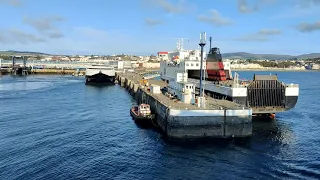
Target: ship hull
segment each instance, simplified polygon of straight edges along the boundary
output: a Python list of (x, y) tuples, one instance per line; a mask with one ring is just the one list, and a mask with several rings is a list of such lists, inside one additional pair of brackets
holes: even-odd
[(87, 85), (94, 84), (110, 84), (110, 85), (114, 84), (115, 76), (109, 76), (102, 73), (98, 73), (96, 74), (95, 74), (91, 76), (86, 76), (86, 83)]
[[(289, 110), (293, 108), (294, 108), (297, 103), (298, 99), (298, 96), (286, 96), (284, 97), (285, 101), (283, 105), (284, 106), (273, 106), (261, 107), (255, 106), (257, 107), (252, 107), (251, 106), (253, 115), (267, 114), (271, 114), (288, 111)], [(246, 97), (233, 97), (222, 94), (215, 92), (209, 91), (205, 91), (206, 94), (211, 97), (218, 99), (225, 99), (230, 101), (235, 102), (239, 104), (245, 106), (243, 107), (248, 107), (248, 98)]]

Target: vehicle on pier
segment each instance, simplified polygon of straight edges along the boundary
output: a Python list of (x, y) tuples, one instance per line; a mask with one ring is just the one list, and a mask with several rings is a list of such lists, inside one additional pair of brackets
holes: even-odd
[[(218, 47), (211, 48), (211, 41), (210, 43), (210, 49), (207, 55), (204, 54), (203, 68), (204, 72), (204, 78), (203, 85), (205, 94), (213, 97), (217, 99), (224, 99), (235, 102), (244, 106), (252, 108), (253, 115), (260, 116), (274, 117), (274, 113), (287, 111), (293, 108), (297, 102), (299, 94), (299, 84), (286, 84), (278, 80), (278, 75), (254, 75), (253, 80), (239, 80), (239, 76), (236, 72), (233, 79), (232, 75), (230, 62), (226, 62), (222, 61), (222, 56)], [(181, 45), (181, 43), (178, 43), (178, 47), (176, 51), (165, 53), (161, 53), (162, 60), (160, 64), (160, 73), (161, 79), (167, 82), (174, 81), (177, 73), (186, 72), (188, 77), (188, 82), (194, 83), (196, 88), (199, 89), (200, 80), (200, 68), (201, 54), (199, 50), (184, 50)]]
[(155, 115), (151, 113), (150, 106), (151, 105), (145, 104), (141, 104), (138, 106), (139, 105), (134, 106), (130, 109), (130, 113), (133, 118), (133, 119), (136, 123), (141, 125), (148, 126), (152, 125), (153, 122), (152, 121), (155, 117)]
[(86, 84), (114, 84), (115, 78), (115, 72), (114, 67), (108, 65), (100, 64), (94, 64), (87, 68), (85, 72)]

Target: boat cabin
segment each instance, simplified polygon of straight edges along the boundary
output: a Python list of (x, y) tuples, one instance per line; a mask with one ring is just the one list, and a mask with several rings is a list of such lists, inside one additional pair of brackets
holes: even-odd
[(135, 110), (137, 113), (137, 115), (142, 116), (150, 115), (151, 114), (150, 105), (146, 104), (140, 104), (139, 106), (135, 106)]
[(195, 99), (195, 87), (194, 83), (190, 82), (188, 82), (188, 77), (187, 73), (176, 73), (176, 77), (174, 80), (170, 81), (169, 80), (168, 90), (170, 94), (174, 95), (178, 99), (184, 103), (190, 104), (194, 103)]

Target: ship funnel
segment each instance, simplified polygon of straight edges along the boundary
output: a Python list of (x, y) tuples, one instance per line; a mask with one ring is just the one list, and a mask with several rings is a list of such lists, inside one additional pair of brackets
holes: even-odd
[(214, 48), (210, 48), (210, 50), (208, 54), (207, 60), (209, 61), (218, 62), (222, 62), (222, 58), (219, 48), (215, 47)]

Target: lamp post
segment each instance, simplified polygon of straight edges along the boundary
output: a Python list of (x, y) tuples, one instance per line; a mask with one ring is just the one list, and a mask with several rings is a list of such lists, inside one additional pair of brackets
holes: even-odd
[(203, 79), (203, 49), (206, 44), (206, 32), (202, 32), (200, 35), (200, 40), (199, 44), (201, 47), (201, 55), (200, 70), (200, 97), (203, 97), (203, 81), (202, 83)]

